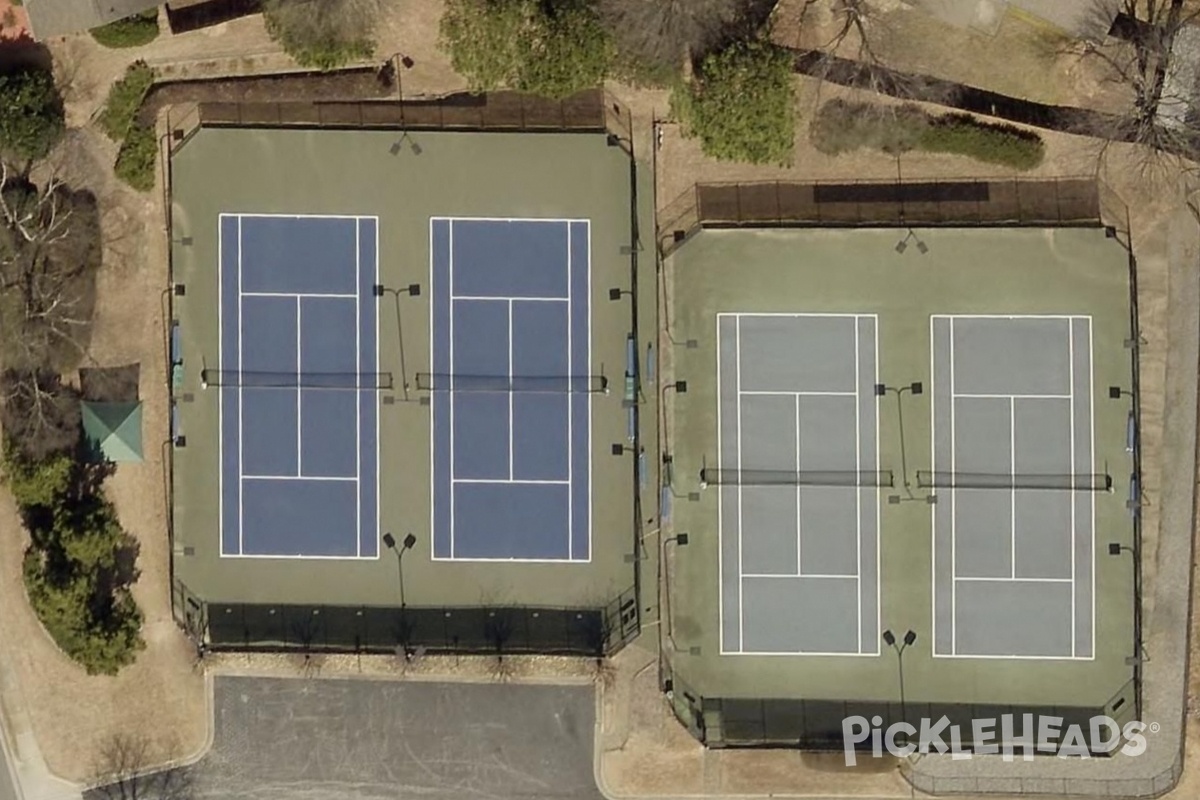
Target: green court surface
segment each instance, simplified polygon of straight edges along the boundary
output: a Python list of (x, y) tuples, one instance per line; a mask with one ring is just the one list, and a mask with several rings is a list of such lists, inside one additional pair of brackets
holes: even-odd
[[(1133, 458), (1126, 448), (1130, 397), (1110, 398), (1110, 387), (1131, 388), (1128, 254), (1100, 228), (916, 229), (899, 250), (905, 229), (702, 230), (668, 258), (674, 379), (687, 381), (686, 393), (669, 393), (668, 450), (672, 453), (673, 529), (688, 534), (688, 544), (670, 550), (670, 655), (677, 699), (713, 727), (720, 699), (826, 700), (846, 713), (872, 713), (905, 699), (910, 720), (948, 708), (1104, 710), (1119, 718), (1132, 708), (1133, 586), (1130, 552), (1109, 555), (1109, 543), (1132, 544), (1133, 526), (1127, 505)], [(896, 650), (881, 639), (884, 631), (916, 637), (903, 653), (903, 688)], [(721, 484), (712, 469), (735, 470), (780, 471)], [(819, 486), (788, 486), (783, 470), (798, 470)], [(857, 482), (885, 484), (851, 489), (842, 484), (848, 471), (863, 471)], [(959, 474), (958, 489), (930, 472)], [(1070, 479), (1077, 491), (1044, 486)]]
[[(172, 158), (173, 281), (185, 289), (172, 297), (183, 363), (182, 379), (172, 390), (185, 446), (174, 448), (174, 578), (189, 594), (209, 603), (210, 618), (224, 604), (398, 607), (403, 599), (411, 608), (488, 607), (603, 608), (633, 586), (633, 458), (613, 458), (609, 445), (627, 440), (627, 417), (622, 388), (631, 318), (628, 302), (609, 302), (609, 287), (628, 286), (631, 194), (629, 157), (618, 147), (608, 146), (604, 134), (527, 134), (201, 128)], [(394, 387), (379, 393), (379, 532), (392, 532), (397, 543), (411, 533), (417, 540), (398, 566), (396, 552), (380, 545), (376, 558), (222, 557), (219, 502), (219, 388), (201, 385), (201, 368), (219, 368), (218, 296), (219, 218), (221, 214), (377, 216), (379, 281), (386, 287), (422, 286), (419, 296), (384, 294), (378, 303), (378, 369), (394, 374)], [(590, 287), (591, 365), (611, 378), (612, 392), (591, 395), (591, 544), (589, 560), (566, 563), (434, 559), (431, 538), (431, 408), (413, 376), (431, 371), (431, 221), (435, 217), (572, 219), (590, 221)], [(413, 385), (404, 391), (402, 375)]]

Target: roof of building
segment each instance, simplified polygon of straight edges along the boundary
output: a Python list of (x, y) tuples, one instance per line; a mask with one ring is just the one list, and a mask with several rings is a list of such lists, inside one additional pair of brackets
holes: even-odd
[(40, 40), (82, 32), (156, 7), (159, 3), (155, 0), (25, 0), (24, 4), (33, 36)]

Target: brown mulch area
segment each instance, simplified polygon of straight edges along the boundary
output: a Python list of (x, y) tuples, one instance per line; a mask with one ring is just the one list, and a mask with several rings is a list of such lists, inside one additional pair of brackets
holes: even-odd
[(356, 100), (383, 99), (394, 96), (396, 90), (388, 71), (375, 67), (361, 67), (329, 73), (297, 73), (280, 75), (169, 82), (157, 84), (149, 91), (138, 111), (139, 124), (153, 126), (160, 110), (169, 106), (205, 102), (275, 102), (293, 100)]

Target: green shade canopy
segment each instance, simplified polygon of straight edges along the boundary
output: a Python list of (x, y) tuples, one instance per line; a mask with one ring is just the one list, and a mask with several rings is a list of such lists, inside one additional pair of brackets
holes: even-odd
[(105, 403), (84, 401), (82, 405), (82, 424), (85, 437), (96, 453), (113, 462), (139, 462), (143, 461), (142, 446), (142, 407), (140, 402)]

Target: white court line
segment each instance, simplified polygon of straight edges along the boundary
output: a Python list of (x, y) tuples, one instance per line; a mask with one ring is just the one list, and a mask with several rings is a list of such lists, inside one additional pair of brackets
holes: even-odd
[(467, 217), (453, 216), (433, 216), (431, 220), (448, 221), (452, 227), (454, 222), (502, 222), (525, 223), (586, 223), (590, 220), (583, 218), (517, 217), (500, 217), (478, 216)]
[[(509, 481), (514, 478), (514, 394), (511, 390), (508, 394), (508, 463)], [(508, 358), (507, 369), (509, 385), (512, 386), (513, 376), (513, 303), (511, 299), (507, 302), (507, 318)]]
[[(567, 317), (567, 352), (568, 374), (573, 374), (572, 325), (572, 304), (569, 299), (572, 293), (573, 280), (572, 245), (571, 224), (566, 223), (566, 239)], [(574, 477), (573, 465), (573, 436), (574, 398), (569, 396), (567, 402), (568, 486)], [(568, 558), (573, 558), (574, 491), (568, 488), (568, 518), (567, 522)]]
[[(744, 595), (743, 586), (744, 582), (742, 542), (744, 529), (743, 524), (743, 486), (737, 485), (738, 511), (737, 539), (738, 543), (738, 631), (739, 635), (738, 652), (744, 652)], [(742, 468), (742, 455), (741, 374), (741, 364), (742, 360), (740, 330), (741, 315), (736, 315), (735, 320), (736, 386), (737, 465), (739, 472)]]
[(777, 578), (798, 579), (805, 579), (810, 578), (817, 579), (860, 580), (859, 575), (849, 574), (815, 573), (747, 573), (742, 577), (747, 578), (760, 578), (773, 579)]
[(1010, 409), (1010, 473), (1014, 485), (1010, 492), (1010, 578), (1016, 579), (1015, 565), (1016, 551), (1016, 542), (1015, 538), (1016, 532), (1016, 469), (1015, 460), (1016, 456), (1015, 441), (1015, 399), (1011, 397), (1009, 401)]
[(1078, 661), (1084, 659), (1078, 659), (1071, 656), (1015, 655), (973, 654), (956, 653), (952, 655), (939, 655), (934, 657), (942, 659), (975, 660), (1009, 660), (1032, 661)]
[[(856, 474), (861, 475), (861, 401), (859, 394), (861, 379), (860, 350), (861, 346), (859, 328), (861, 317), (856, 316), (854, 320), (854, 380), (855, 390), (853, 394), (855, 401), (854, 417), (855, 421), (855, 452)], [(862, 569), (862, 540), (861, 509), (862, 487), (855, 488), (856, 563), (856, 580), (861, 581)], [(856, 617), (857, 623), (856, 634), (857, 650), (862, 653), (862, 603), (860, 582), (856, 596)]]
[[(719, 652), (726, 655), (725, 644), (724, 596), (727, 591), (724, 568), (724, 510), (725, 486), (717, 486), (718, 527), (718, 593), (719, 597), (718, 610)], [(716, 317), (716, 351), (717, 439), (717, 453), (718, 463), (724, 463), (723, 439), (722, 432), (724, 425), (722, 410), (723, 379), (721, 360), (722, 343), (721, 338), (721, 320), (722, 314), (718, 313)], [(660, 548), (660, 556), (664, 548)]]
[[(936, 368), (937, 362), (937, 339), (935, 319), (931, 314), (929, 322), (930, 360), (930, 442), (931, 470), (935, 475), (937, 471), (937, 424), (936, 403), (938, 380)], [(937, 627), (938, 608), (937, 591), (937, 565), (938, 561), (937, 538), (937, 505), (930, 505), (931, 555), (931, 631), (932, 635), (931, 652), (932, 656), (937, 657), (938, 646)]]
[(359, 295), (352, 293), (288, 292), (266, 291), (246, 291), (241, 294), (248, 297), (299, 298), (342, 299), (356, 299)]
[[(1071, 655), (1076, 656), (1077, 623), (1076, 608), (1076, 568), (1075, 541), (1078, 536), (1076, 514), (1077, 496), (1072, 492), (1069, 496), (1071, 522), (1069, 536), (1069, 545), (1071, 556)], [(1074, 320), (1068, 320), (1069, 387), (1071, 391), (1069, 406), (1069, 423), (1070, 471), (1073, 479), (1076, 474), (1075, 429), (1075, 367)]]
[(531, 479), (483, 478), (462, 478), (452, 477), (451, 484), (502, 484), (525, 485), (570, 485), (570, 479)]
[[(876, 596), (876, 628), (881, 628), (882, 617), (881, 524), (882, 486), (875, 486), (875, 526), (874, 533), (876, 556), (874, 571), (875, 577), (874, 591)], [(873, 330), (873, 362), (875, 367), (873, 382), (879, 385), (879, 320), (877, 314), (871, 315)], [(881, 463), (880, 446), (880, 425), (879, 421), (880, 401), (879, 397), (873, 397), (873, 406), (875, 414), (875, 455), (874, 468), (878, 471)], [(880, 636), (873, 637), (875, 644), (874, 650), (866, 654), (878, 656), (880, 652)]]
[(857, 318), (864, 315), (856, 313), (814, 312), (720, 312), (720, 316), (729, 316), (737, 318), (746, 317), (800, 317)]
[[(381, 558), (379, 529), (381, 522), (381, 481), (380, 455), (381, 428), (379, 410), (380, 389), (376, 388), (371, 392), (372, 416), (374, 421), (375, 459), (375, 512), (373, 537), (376, 560)], [(374, 361), (376, 374), (380, 373), (380, 320), (379, 307), (376, 303), (371, 310), (374, 315)], [(373, 266), (372, 284), (379, 284), (379, 264), (380, 260), (379, 237), (379, 225), (376, 219), (373, 225), (375, 262)], [(402, 375), (402, 381), (407, 381), (407, 375)], [(430, 531), (431, 537), (433, 529), (431, 524)], [(432, 403), (430, 407), (432, 413)]]
[[(1090, 443), (1088, 472), (1094, 471), (1095, 452), (1094, 375), (1093, 321), (1091, 316), (1080, 317), (1087, 320), (1088, 334), (1088, 356), (1089, 368), (1087, 394), (1089, 401), (1089, 423)], [(1095, 566), (1095, 494), (1088, 496), (1091, 509), (1091, 526), (1089, 536), (1085, 538), (1091, 563), (1091, 605), (1090, 609), (1091, 625), (1090, 655), (1086, 658), (1095, 659), (1095, 621), (1096, 617)]]
[(1066, 320), (1075, 318), (1075, 315), (1036, 314), (936, 314), (932, 317), (943, 319), (981, 319), (1014, 320), (1026, 319), (1039, 320)]
[(515, 301), (522, 302), (570, 302), (570, 297), (549, 297), (527, 296), (501, 295), (490, 296), (472, 295), (454, 295), (449, 298), (453, 301), (498, 302), (511, 302)]
[(1014, 399), (1028, 400), (1051, 399), (1072, 399), (1072, 394), (1006, 394), (984, 393), (953, 393), (953, 399), (966, 398), (999, 399), (1009, 400)]
[(476, 563), (499, 564), (581, 564), (590, 563), (590, 557), (588, 560), (565, 558), (535, 558), (501, 557), (490, 558), (480, 557), (454, 557), (434, 556), (429, 560), (444, 563)]
[[(954, 579), (956, 575), (957, 494), (956, 489), (951, 489), (951, 522), (950, 526), (951, 542), (950, 567), (951, 573), (951, 655), (957, 654), (957, 631), (956, 608), (957, 591)], [(955, 317), (951, 316), (949, 320), (948, 343), (949, 348), (950, 394), (953, 399), (955, 391), (954, 356), (954, 323)], [(951, 475), (956, 473), (956, 458), (955, 403), (952, 398), (950, 405), (950, 459)]]
[(234, 559), (268, 561), (266, 560), (283, 561), (361, 561), (378, 560), (378, 558), (355, 556), (290, 554), (252, 554), (247, 553), (228, 556), (225, 558)]
[[(454, 480), (454, 395), (454, 303), (450, 301), (448, 310), (449, 346), (448, 360), (450, 376), (450, 389), (448, 393), (449, 415), (449, 473), (451, 480), (449, 511), (450, 558), (454, 558), (455, 544), (455, 500), (453, 484)], [(454, 278), (453, 238), (454, 226), (452, 218), (447, 224), (447, 265), (448, 289), (451, 297), (453, 296)]]
[[(362, 399), (361, 390), (356, 390), (354, 395), (356, 424), (356, 506), (355, 510), (356, 522), (356, 542), (357, 554), (361, 557), (362, 525), (362, 499), (361, 495), (362, 463), (362, 421), (361, 416)], [(361, 368), (362, 355), (361, 340), (361, 290), (355, 294), (355, 368)], [(361, 241), (361, 220), (355, 220), (355, 255), (354, 284), (356, 288), (360, 287), (362, 274)]]
[(857, 397), (859, 392), (853, 391), (795, 391), (773, 390), (745, 390), (740, 393), (747, 396), (775, 396), (794, 397), (798, 398), (808, 396), (832, 396)]
[[(436, 557), (437, 549), (436, 529), (437, 488), (439, 484), (436, 453), (436, 410), (437, 404), (432, 397), (430, 401), (429, 451), (430, 479), (429, 531), (430, 553)], [(435, 253), (437, 240), (434, 228), (434, 220), (430, 218), (428, 227), (429, 259), (430, 308), (429, 319), (429, 362), (430, 370), (436, 372), (436, 366), (434, 349), (435, 345), (435, 327), (434, 323), (438, 310), (434, 301), (437, 296), (437, 284), (435, 280)], [(379, 350), (378, 327), (377, 328), (377, 364)], [(453, 503), (453, 488), (450, 489), (450, 502)], [(377, 460), (377, 474), (381, 472)], [(378, 274), (378, 247), (377, 249), (377, 276)], [(377, 436), (377, 446), (382, 437)]]
[(303, 477), (302, 462), (302, 398), (303, 382), (301, 378), (302, 373), (301, 318), (301, 298), (297, 295), (296, 300), (296, 369), (297, 383), (296, 390), (297, 424), (296, 436), (297, 452), (297, 477)]
[(1072, 578), (1028, 578), (990, 577), (979, 577), (957, 576), (953, 579), (958, 582), (982, 582), (1005, 583), (1073, 583)]
[[(225, 440), (223, 422), (224, 418), (225, 388), (218, 388), (218, 503), (219, 557), (225, 557), (225, 520), (224, 511), (225, 469), (224, 458)], [(218, 352), (220, 368), (224, 368), (225, 347), (223, 336), (224, 323), (223, 316), (224, 272), (223, 227), (224, 214), (218, 214), (218, 252), (217, 256), (218, 276)]]
[[(238, 353), (238, 373), (240, 378), (244, 369), (243, 361), (242, 296), (242, 219), (238, 216), (237, 229), (237, 286), (238, 290), (237, 311)], [(239, 477), (244, 475), (243, 418), (243, 381), (239, 379), (237, 388), (238, 400), (238, 471)], [(244, 504), (243, 481), (239, 480), (238, 493), (238, 520), (239, 554), (244, 553)]]
[[(587, 430), (586, 434), (587, 446), (586, 454), (588, 457), (585, 461), (587, 472), (588, 492), (586, 496), (590, 499), (587, 504), (588, 564), (592, 561), (593, 532), (593, 504), (590, 500), (592, 496), (593, 478), (593, 471), (590, 461), (592, 450), (592, 415), (593, 403), (591, 394), (584, 394), (587, 413)], [(586, 334), (587, 374), (592, 374), (592, 255), (590, 229), (590, 219), (584, 223), (586, 239), (586, 276), (585, 297), (587, 301), (587, 325)], [(569, 306), (569, 314), (573, 307)]]
[(319, 482), (354, 482), (359, 479), (354, 476), (317, 476), (307, 475), (303, 476), (291, 475), (242, 475), (242, 481), (287, 481), (304, 482), (308, 481)]
[[(796, 509), (796, 544), (797, 548), (796, 561), (796, 574), (803, 574), (802, 559), (802, 552), (801, 503), (802, 499), (801, 487), (798, 483), (795, 489)], [(800, 396), (796, 395), (794, 400), (795, 414), (796, 445), (795, 468), (798, 475), (801, 470), (801, 441), (800, 437), (801, 425), (801, 417)]]
[(303, 214), (269, 213), (256, 213), (232, 212), (223, 216), (232, 216), (242, 219), (252, 219), (256, 218), (273, 219), (324, 219), (347, 220), (356, 220), (364, 218), (378, 219), (378, 217), (370, 216), (364, 217), (360, 215), (318, 214), (307, 213)]

